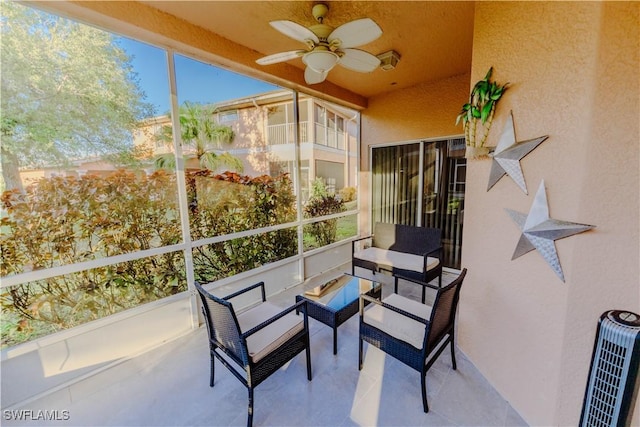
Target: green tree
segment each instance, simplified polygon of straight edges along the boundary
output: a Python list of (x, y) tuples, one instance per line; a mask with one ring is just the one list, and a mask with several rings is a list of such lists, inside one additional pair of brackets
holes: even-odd
[(21, 167), (63, 166), (70, 160), (95, 156), (116, 155), (132, 150), (131, 133), (139, 119), (153, 114), (152, 107), (144, 101), (145, 96), (140, 88), (129, 57), (117, 44), (114, 36), (103, 31), (9, 1), (2, 1), (0, 7), (2, 73), (1, 78), (1, 156), (2, 173), (6, 189), (24, 190), (18, 173)]
[[(214, 171), (224, 165), (237, 172), (243, 172), (242, 162), (236, 157), (228, 153), (216, 153), (226, 144), (231, 144), (235, 137), (233, 130), (228, 126), (218, 124), (213, 117), (217, 107), (213, 106), (186, 102), (179, 107), (179, 119), (183, 144), (192, 148), (201, 168)], [(172, 170), (176, 168), (175, 157), (173, 153), (158, 155), (155, 161), (156, 168)], [(171, 126), (164, 126), (161, 133), (156, 137), (161, 141), (168, 144), (172, 143), (172, 131)]]

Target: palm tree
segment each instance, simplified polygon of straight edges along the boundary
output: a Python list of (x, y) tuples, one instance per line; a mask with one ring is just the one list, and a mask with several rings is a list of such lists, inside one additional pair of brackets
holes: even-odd
[[(217, 154), (216, 150), (221, 150), (224, 144), (231, 144), (236, 136), (230, 126), (217, 124), (214, 119), (215, 106), (204, 105), (185, 102), (179, 109), (179, 117), (182, 141), (185, 146), (192, 146), (195, 150), (195, 155), (202, 169), (215, 170), (224, 165), (237, 172), (243, 172), (243, 165), (240, 159), (226, 152)], [(172, 152), (158, 156), (155, 160), (155, 169), (163, 169), (174, 170), (176, 166), (175, 156)], [(171, 126), (164, 126), (161, 133), (156, 138), (169, 144), (172, 140), (172, 131)]]

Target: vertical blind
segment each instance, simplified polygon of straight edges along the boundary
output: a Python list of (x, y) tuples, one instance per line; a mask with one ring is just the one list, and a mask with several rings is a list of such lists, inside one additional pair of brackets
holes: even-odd
[(417, 225), (417, 217), (419, 174), (420, 143), (386, 147), (374, 148), (372, 154), (372, 170), (373, 181), (372, 185), (373, 207), (372, 216), (374, 222), (381, 222), (411, 225)]
[(372, 218), (374, 223), (379, 222), (434, 227), (442, 230), (444, 255), (444, 265), (453, 268), (460, 268), (466, 170), (466, 161), (464, 157), (464, 140), (460, 138), (383, 147), (373, 147), (372, 152)]

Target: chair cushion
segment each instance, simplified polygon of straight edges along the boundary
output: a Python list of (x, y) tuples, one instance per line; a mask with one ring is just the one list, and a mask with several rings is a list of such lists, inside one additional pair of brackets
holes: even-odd
[[(254, 364), (280, 346), (304, 328), (303, 318), (292, 312), (270, 324), (247, 338), (247, 346), (249, 354)], [(269, 302), (264, 302), (254, 307), (253, 307), (237, 316), (241, 331), (245, 332), (283, 311), (283, 308), (277, 306)]]
[[(423, 272), (424, 257), (417, 255), (372, 247), (354, 252), (353, 257), (369, 261), (376, 263), (380, 267), (384, 267), (388, 269), (395, 268)], [(437, 267), (440, 262), (438, 258), (427, 257), (427, 271)]]
[[(417, 349), (421, 349), (423, 346), (426, 325), (400, 314), (376, 304), (370, 304), (369, 308), (364, 311), (364, 322), (398, 339), (408, 343)], [(404, 297), (394, 293), (383, 299), (383, 302), (415, 315), (424, 319), (429, 320), (432, 309), (431, 307), (421, 303)]]

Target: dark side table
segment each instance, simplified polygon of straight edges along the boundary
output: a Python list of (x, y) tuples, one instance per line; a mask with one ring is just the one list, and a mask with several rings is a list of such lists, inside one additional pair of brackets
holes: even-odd
[(301, 300), (307, 300), (308, 315), (333, 329), (333, 355), (337, 354), (337, 328), (359, 311), (359, 298), (362, 293), (380, 300), (382, 287), (380, 283), (350, 275), (345, 274), (337, 278), (295, 297), (297, 302)]

